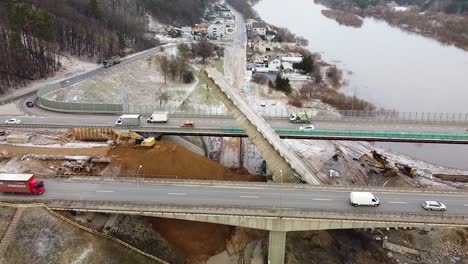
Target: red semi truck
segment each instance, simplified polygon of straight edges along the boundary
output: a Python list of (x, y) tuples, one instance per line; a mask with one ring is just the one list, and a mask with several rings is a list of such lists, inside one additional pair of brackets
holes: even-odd
[(45, 192), (45, 186), (43, 181), (39, 181), (35, 178), (33, 174), (0, 174), (0, 192), (14, 193), (19, 194), (28, 194), (39, 195)]

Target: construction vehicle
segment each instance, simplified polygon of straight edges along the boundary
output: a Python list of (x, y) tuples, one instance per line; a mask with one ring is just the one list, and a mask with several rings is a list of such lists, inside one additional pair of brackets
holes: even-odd
[(114, 56), (110, 58), (103, 61), (104, 68), (107, 68), (112, 66), (116, 64), (119, 64), (120, 62), (121, 61), (119, 56)]
[(120, 132), (117, 137), (117, 141), (127, 141), (132, 139), (135, 140), (137, 138), (143, 137), (137, 133), (133, 132)]
[(0, 174), (0, 192), (12, 193), (19, 194), (30, 194), (39, 195), (45, 192), (45, 186), (43, 181), (38, 181), (33, 174)]
[(395, 165), (398, 169), (399, 171), (405, 175), (412, 177), (417, 177), (418, 175), (417, 171), (409, 166), (405, 164), (399, 163), (395, 163)]
[(290, 114), (290, 115), (289, 119), (291, 123), (297, 123), (306, 124), (310, 124), (310, 119), (306, 112), (301, 112), (303, 113), (294, 113)]
[(132, 141), (135, 143), (135, 147), (151, 147), (155, 145), (156, 141), (157, 140), (153, 137), (146, 138), (146, 139), (139, 134), (134, 132), (122, 132), (118, 134), (117, 139), (118, 142), (127, 142)]
[(155, 145), (156, 141), (157, 140), (153, 137), (149, 137), (145, 139), (144, 139), (139, 146), (144, 147), (151, 147)]

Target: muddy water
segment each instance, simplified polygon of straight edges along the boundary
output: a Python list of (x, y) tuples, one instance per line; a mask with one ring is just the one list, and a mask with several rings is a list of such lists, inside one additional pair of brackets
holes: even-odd
[[(467, 94), (468, 90), (468, 53), (452, 46), (445, 46), (434, 40), (412, 33), (405, 32), (382, 21), (373, 19), (365, 19), (362, 28), (347, 27), (339, 25), (333, 20), (324, 17), (321, 13), (324, 7), (316, 4), (311, 0), (290, 0), (287, 5), (283, 0), (263, 0), (254, 8), (265, 21), (278, 26), (289, 28), (293, 32), (309, 39), (309, 49), (314, 52), (320, 52), (326, 61), (336, 64), (345, 71), (345, 78), (349, 82), (342, 92), (365, 99), (381, 107), (402, 111), (447, 112), (468, 112)], [(468, 170), (468, 161), (459, 156), (468, 156), (468, 146), (446, 145), (376, 144), (383, 147), (442, 165)]]

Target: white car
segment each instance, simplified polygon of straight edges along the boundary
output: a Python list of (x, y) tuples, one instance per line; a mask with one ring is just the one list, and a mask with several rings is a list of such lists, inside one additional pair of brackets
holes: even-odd
[(444, 211), (446, 210), (446, 206), (442, 203), (435, 201), (425, 201), (422, 203), (422, 207), (427, 210), (433, 210)]
[(302, 131), (313, 131), (315, 130), (315, 126), (313, 125), (306, 125), (308, 126), (303, 126), (299, 127), (299, 130)]
[(265, 107), (266, 105), (266, 103), (265, 102), (261, 102), (260, 105), (261, 107)]
[(21, 120), (16, 118), (12, 118), (7, 120), (3, 123), (8, 124), (21, 124)]

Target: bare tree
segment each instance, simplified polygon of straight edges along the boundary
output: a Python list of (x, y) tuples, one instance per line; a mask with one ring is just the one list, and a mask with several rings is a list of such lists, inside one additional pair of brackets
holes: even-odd
[(175, 81), (177, 74), (178, 76), (179, 70), (179, 66), (180, 68), (179, 62), (180, 60), (174, 56), (171, 56), (170, 60), (169, 61), (168, 70), (170, 75), (173, 81), (174, 79)]
[(315, 66), (312, 74), (312, 78), (313, 77), (316, 84), (318, 84), (322, 82), (323, 80), (322, 74), (321, 72), (321, 68), (318, 64), (316, 68)]
[(335, 66), (333, 66), (329, 68), (326, 73), (328, 78), (331, 80), (332, 84), (335, 88), (337, 88), (341, 85), (340, 84), (342, 76), (342, 72)]
[(213, 56), (214, 49), (213, 44), (206, 40), (203, 40), (199, 42), (198, 43), (195, 48), (195, 51), (198, 56), (202, 57), (204, 63), (206, 59)]
[(300, 91), (299, 91), (303, 98), (307, 99), (311, 99), (313, 96), (315, 92), (316, 88), (312, 82), (306, 82), (308, 83), (304, 83), (300, 89)]
[(165, 56), (160, 56), (158, 57), (157, 58), (158, 66), (160, 70), (164, 77), (164, 82), (166, 86), (167, 84), (167, 77), (169, 73), (170, 63), (167, 57)]
[(155, 98), (157, 102), (159, 102), (160, 109), (163, 103), (167, 103), (170, 98), (169, 94), (168, 94), (166, 89), (163, 87), (160, 86), (156, 88), (155, 93)]
[(184, 43), (180, 43), (177, 47), (178, 51), (178, 54), (180, 57), (188, 60), (192, 55), (192, 53), (191, 49), (188, 44)]

